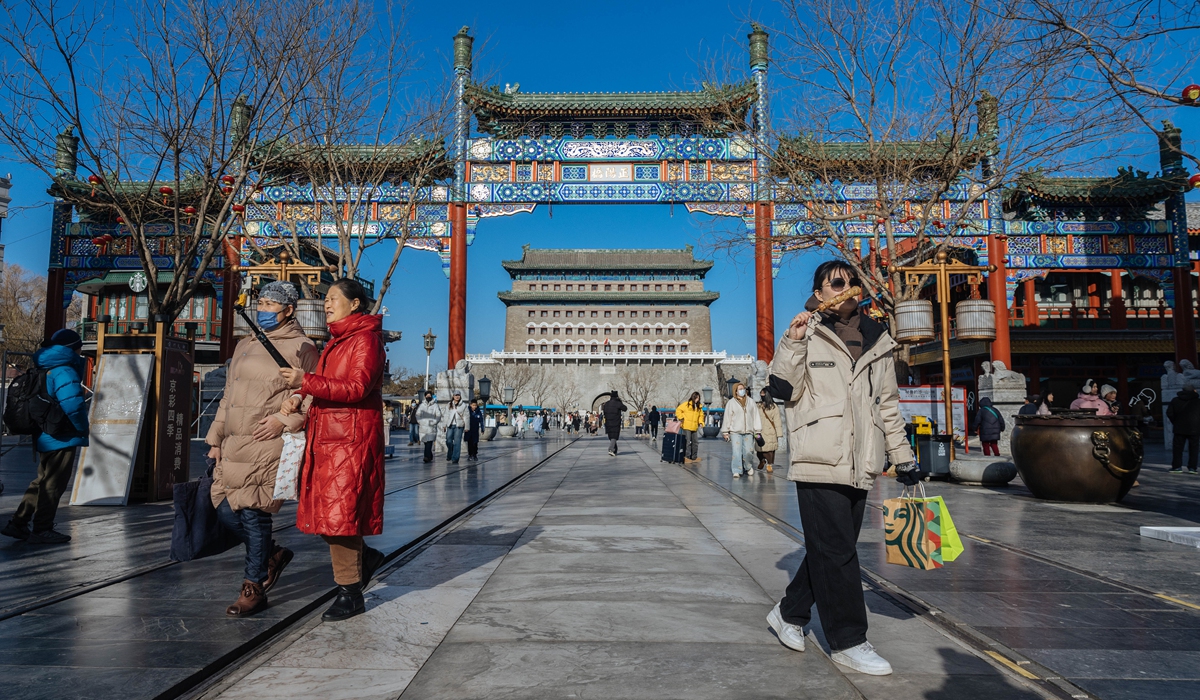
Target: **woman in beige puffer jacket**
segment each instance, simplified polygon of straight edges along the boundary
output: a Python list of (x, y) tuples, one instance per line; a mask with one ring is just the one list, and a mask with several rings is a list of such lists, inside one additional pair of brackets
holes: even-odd
[[(216, 460), (210, 497), (224, 526), (234, 532), (247, 545), (246, 574), (241, 597), (225, 611), (232, 616), (250, 615), (266, 606), (266, 594), (293, 555), (290, 550), (274, 545), (271, 535), (271, 514), (278, 512), (283, 503), (273, 498), (276, 474), (283, 445), (282, 433), (303, 430), (305, 415), (298, 413), (286, 416), (279, 412), (283, 401), (293, 394), (266, 348), (253, 335), (240, 340), (228, 365), (225, 391), (205, 442), (211, 446), (209, 456)], [(264, 333), (289, 364), (310, 372), (317, 366), (318, 352), (314, 343), (307, 337), (294, 317), (297, 296), (292, 285), (281, 291), (278, 281), (265, 285), (259, 296), (260, 323), (275, 310), (277, 325)]]

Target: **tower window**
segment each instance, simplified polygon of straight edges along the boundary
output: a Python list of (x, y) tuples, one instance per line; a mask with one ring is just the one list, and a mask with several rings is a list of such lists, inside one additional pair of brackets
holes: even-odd
[(540, 313), (541, 318), (542, 317), (546, 317), (548, 316), (548, 312), (546, 310), (542, 310)]
[(679, 315), (681, 316), (679, 317), (687, 317), (688, 313), (687, 311), (683, 310), (681, 310)]
[(659, 310), (655, 312), (655, 317), (660, 318), (662, 317), (662, 312), (663, 311)]
[(529, 312), (528, 310), (528, 316), (530, 317), (534, 317), (536, 312), (534, 310), (530, 310)]
[(604, 312), (604, 317), (606, 318), (610, 318), (612, 312), (608, 310), (607, 310), (605, 311)]
[(686, 285), (682, 284), (680, 284), (679, 287), (679, 291), (686, 291)]
[(618, 311), (618, 317), (620, 318), (624, 318), (625, 314), (625, 312), (623, 311)]
[(671, 318), (675, 317), (675, 311), (671, 310), (670, 309), (667, 314), (669, 318)]
[(560, 312), (556, 310), (553, 313), (553, 317), (555, 317), (556, 318), (560, 316)]
[(667, 287), (667, 291), (674, 291), (674, 285), (672, 284), (668, 284)]
[(565, 312), (565, 314), (567, 318), (571, 318), (572, 316), (572, 311), (569, 310)]

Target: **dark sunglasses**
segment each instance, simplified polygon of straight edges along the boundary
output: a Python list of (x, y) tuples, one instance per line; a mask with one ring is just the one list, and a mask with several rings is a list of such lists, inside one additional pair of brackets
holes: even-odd
[(834, 278), (828, 281), (829, 287), (834, 291), (840, 291), (847, 288), (847, 286), (852, 287), (858, 286), (861, 287), (861, 282), (859, 278), (855, 277), (848, 280), (838, 277), (840, 278)]

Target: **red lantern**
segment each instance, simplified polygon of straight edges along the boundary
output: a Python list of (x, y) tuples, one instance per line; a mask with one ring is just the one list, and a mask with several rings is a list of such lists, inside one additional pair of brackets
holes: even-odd
[(227, 185), (232, 185), (236, 180), (235, 176), (229, 175), (225, 175), (221, 177), (221, 181)]
[(90, 196), (95, 197), (96, 187), (104, 181), (99, 175), (93, 174), (86, 179), (92, 186), (91, 192)]
[(1194, 84), (1190, 84), (1184, 88), (1181, 94), (1182, 100), (1186, 103), (1193, 103), (1200, 99), (1200, 85)]
[(197, 210), (194, 206), (189, 206), (183, 207), (183, 211), (186, 215), (191, 216), (196, 214)]
[(106, 233), (101, 237), (105, 243), (111, 242), (115, 238), (112, 234), (108, 234)]
[(232, 211), (238, 214), (242, 214), (245, 210), (245, 206), (241, 204), (235, 204), (231, 206)]
[(1192, 188), (1200, 187), (1200, 172), (1191, 176), (1188, 181), (1189, 186)]
[(167, 186), (163, 186), (159, 188), (159, 192), (163, 195), (163, 201), (164, 205), (168, 204), (168, 200), (170, 196), (174, 192), (173, 188)]
[(103, 241), (102, 237), (95, 237), (91, 239), (91, 242), (97, 246), (102, 245)]
[(876, 224), (881, 226), (885, 224), (887, 220), (880, 218), (882, 219), (876, 219)]
[(221, 189), (222, 194), (226, 195), (226, 196), (230, 195), (234, 191), (232, 187), (227, 186), (222, 188)]
[(117, 216), (116, 219), (116, 223), (120, 225), (124, 224), (125, 220), (121, 216)]
[(935, 228), (941, 229), (945, 227), (944, 226), (943, 222), (939, 221), (933, 221), (932, 224)]

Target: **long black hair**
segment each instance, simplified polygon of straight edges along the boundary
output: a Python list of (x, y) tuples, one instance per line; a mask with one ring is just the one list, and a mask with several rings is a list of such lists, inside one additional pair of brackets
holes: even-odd
[(820, 264), (816, 269), (814, 273), (813, 284), (813, 291), (820, 290), (825, 282), (839, 272), (845, 275), (847, 279), (853, 279), (856, 275), (854, 269), (846, 262), (842, 260), (830, 260)]
[(330, 289), (338, 289), (351, 303), (355, 300), (359, 301), (359, 305), (354, 311), (354, 313), (369, 313), (372, 302), (365, 287), (357, 280), (352, 278), (341, 278), (330, 285)]

